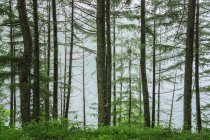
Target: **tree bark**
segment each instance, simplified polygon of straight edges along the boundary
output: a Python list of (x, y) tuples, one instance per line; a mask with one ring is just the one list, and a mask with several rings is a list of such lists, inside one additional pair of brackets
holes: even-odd
[(85, 53), (84, 55), (85, 51), (83, 48), (83, 67), (82, 65), (83, 71), (83, 126), (86, 127), (86, 102), (85, 89), (85, 55), (84, 57)]
[(66, 11), (64, 11), (65, 13), (64, 12), (65, 16), (65, 56), (64, 60), (65, 58), (64, 62), (65, 60), (64, 64), (65, 62), (64, 67), (64, 88), (63, 91), (64, 89), (63, 93), (64, 91), (63, 102), (63, 118), (65, 116), (65, 112), (66, 100), (66, 91), (67, 77), (66, 78), (67, 74), (67, 28), (66, 21), (67, 23), (66, 16)]
[[(11, 85), (10, 90), (10, 126), (12, 127), (14, 124), (14, 91), (15, 93), (14, 84), (15, 79), (14, 70), (14, 64), (15, 63), (11, 62), (11, 83), (10, 87)], [(10, 49), (11, 57), (14, 57), (14, 49), (13, 42), (14, 44), (13, 39), (13, 28), (14, 27), (10, 26)], [(12, 12), (12, 0), (9, 0), (9, 5), (10, 17), (9, 15), (10, 24), (12, 21), (12, 16), (11, 18)]]
[(197, 0), (196, 20), (196, 32), (195, 53), (195, 83), (196, 99), (196, 111), (197, 127), (197, 131), (200, 133), (202, 129), (201, 115), (200, 104), (200, 94), (199, 87), (200, 89), (199, 82), (199, 20), (200, 22), (199, 17), (199, 8), (200, 10), (199, 3), (200, 3), (199, 0)]
[(106, 51), (106, 76), (107, 78), (106, 83), (107, 81), (106, 86), (106, 100), (107, 98), (106, 105), (107, 103), (106, 110), (106, 121), (105, 125), (110, 125), (111, 121), (111, 97), (112, 77), (111, 79), (112, 75), (112, 58), (111, 41), (111, 36), (110, 19), (110, 0), (106, 0), (106, 25), (107, 29), (106, 33), (106, 37), (107, 41), (106, 39), (107, 44)]
[(129, 46), (128, 47), (129, 52), (128, 50), (129, 56), (129, 71), (128, 69), (129, 73), (129, 107), (128, 116), (128, 120), (129, 126), (131, 124), (131, 120), (132, 110), (132, 88), (131, 81), (132, 83), (131, 79), (132, 81), (131, 76), (131, 60), (132, 62), (131, 57), (131, 51), (132, 53), (131, 46), (129, 45), (129, 41), (128, 44)]
[(149, 99), (149, 95), (147, 82), (146, 67), (146, 59), (145, 61), (146, 57), (146, 29), (145, 31), (146, 27), (145, 14), (145, 0), (141, 0), (141, 58), (140, 60), (141, 64), (141, 68), (142, 84), (143, 92), (144, 108), (144, 117), (145, 127), (150, 127), (150, 116)]
[(54, 43), (54, 76), (53, 91), (53, 117), (55, 120), (58, 116), (58, 45), (57, 30), (57, 23), (56, 8), (56, 0), (52, 0), (52, 5), (53, 23)]
[(97, 26), (97, 63), (97, 76), (98, 94), (98, 126), (105, 125), (106, 121), (106, 116), (105, 112), (107, 104), (106, 103), (106, 68), (105, 63), (106, 65), (105, 58), (106, 51), (105, 38), (105, 0), (97, 0), (97, 14), (96, 18)]
[(193, 53), (194, 35), (195, 15), (196, 0), (189, 0), (188, 9), (188, 13), (187, 30), (186, 47), (185, 65), (185, 69), (184, 86), (184, 124), (183, 129), (186, 130), (191, 130), (191, 109), (192, 91), (192, 73), (193, 57)]
[(21, 25), (21, 29), (23, 37), (24, 49), (23, 55), (21, 61), (19, 65), (20, 69), (20, 74), (19, 78), (20, 84), (20, 103), (21, 109), (20, 107), (21, 114), (21, 118), (23, 126), (24, 125), (29, 123), (30, 121), (30, 95), (29, 78), (31, 65), (32, 47), (32, 41), (31, 32), (29, 26), (27, 14), (26, 5), (25, 0), (18, 0), (17, 6), (18, 8), (19, 16), (19, 20)]
[(114, 25), (113, 30), (113, 82), (114, 80), (113, 87), (113, 103), (114, 101), (113, 107), (114, 105), (113, 110), (113, 123), (114, 127), (116, 125), (116, 121), (117, 117), (116, 118), (117, 113), (115, 112), (117, 112), (116, 103), (116, 81), (115, 83), (116, 79), (116, 59), (115, 61), (116, 57), (116, 22), (115, 7), (115, 0), (113, 6), (114, 8), (113, 13), (114, 11), (113, 19), (114, 17), (113, 23), (113, 27)]
[(39, 68), (40, 70), (39, 55), (40, 50), (39, 43), (39, 37), (38, 20), (38, 9), (37, 0), (33, 0), (33, 10), (34, 26), (34, 54), (35, 58), (34, 71), (34, 86), (33, 103), (33, 117), (32, 115), (34, 121), (38, 122), (40, 117), (40, 73)]
[[(51, 47), (51, 22), (50, 24), (51, 20), (51, 9), (50, 4), (51, 6), (50, 0), (48, 0), (48, 10), (47, 8), (48, 16), (48, 31), (47, 35), (48, 33), (47, 45), (48, 49), (47, 47), (47, 76), (49, 80), (50, 77), (50, 63)], [(49, 104), (50, 104), (49, 101), (50, 100), (49, 97), (50, 97), (49, 94), (46, 94), (45, 101), (45, 119), (48, 121), (50, 117)], [(49, 93), (50, 90), (49, 81), (48, 83), (47, 81), (47, 87)]]
[[(152, 129), (155, 125), (155, 100), (156, 90), (155, 92), (156, 86), (156, 78), (155, 80), (156, 76), (156, 23), (154, 18), (154, 22), (153, 29), (154, 27), (153, 32), (154, 36), (153, 37), (153, 81), (152, 90), (153, 88), (152, 95)], [(156, 9), (156, 8), (154, 8), (154, 15), (155, 17)]]

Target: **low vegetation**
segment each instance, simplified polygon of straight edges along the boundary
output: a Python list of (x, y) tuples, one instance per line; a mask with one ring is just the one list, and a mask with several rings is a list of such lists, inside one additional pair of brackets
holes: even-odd
[(152, 129), (150, 128), (145, 128), (139, 125), (124, 125), (109, 127), (94, 128), (93, 126), (90, 126), (85, 129), (81, 127), (79, 123), (70, 123), (66, 121), (60, 121), (52, 120), (48, 122), (32, 123), (22, 129), (5, 127), (2, 126), (0, 129), (0, 139), (3, 140), (210, 140), (210, 133), (206, 130), (200, 133), (194, 133), (184, 132), (180, 130), (174, 129), (175, 130), (167, 129), (161, 127), (157, 127)]

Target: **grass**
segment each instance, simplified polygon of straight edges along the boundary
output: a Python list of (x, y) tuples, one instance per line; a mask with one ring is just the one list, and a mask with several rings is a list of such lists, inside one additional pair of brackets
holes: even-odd
[(120, 126), (106, 127), (102, 127), (98, 129), (92, 127), (84, 129), (80, 128), (78, 124), (76, 124), (58, 121), (51, 121), (47, 122), (42, 122), (38, 124), (33, 123), (28, 125), (23, 129), (4, 127), (0, 127), (0, 140), (210, 140), (210, 134), (206, 131), (199, 134), (197, 133), (182, 132), (177, 130), (172, 130), (161, 128), (155, 128), (151, 129), (147, 128), (143, 128), (139, 126), (134, 125), (130, 126), (126, 125)]

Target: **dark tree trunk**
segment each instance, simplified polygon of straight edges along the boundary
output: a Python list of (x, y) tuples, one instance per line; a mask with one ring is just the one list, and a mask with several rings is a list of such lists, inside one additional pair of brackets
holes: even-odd
[(202, 128), (201, 117), (200, 102), (200, 94), (199, 87), (200, 89), (199, 82), (199, 8), (200, 10), (199, 5), (199, 0), (197, 0), (197, 7), (196, 11), (197, 9), (196, 16), (196, 38), (195, 42), (196, 40), (195, 45), (195, 83), (196, 99), (196, 114), (197, 124), (197, 128), (198, 132), (201, 132)]
[(64, 89), (63, 93), (64, 91), (63, 102), (63, 118), (65, 116), (65, 112), (66, 100), (66, 87), (67, 79), (66, 81), (67, 77), (66, 78), (67, 74), (67, 31), (66, 20), (67, 22), (66, 17), (66, 10), (64, 14), (65, 14), (65, 56), (64, 60), (65, 58), (64, 62), (65, 60), (64, 64), (65, 62), (64, 67), (64, 87), (63, 91)]
[(56, 8), (56, 0), (52, 0), (52, 4), (53, 18), (53, 29), (54, 37), (53, 35), (54, 39), (54, 76), (53, 91), (53, 118), (55, 118), (55, 120), (58, 116), (58, 45), (57, 30), (57, 23)]
[(106, 25), (107, 29), (106, 34), (107, 43), (106, 52), (106, 75), (107, 79), (106, 80), (107, 84), (106, 85), (106, 101), (107, 99), (106, 104), (107, 104), (106, 107), (106, 121), (105, 125), (110, 125), (111, 121), (111, 91), (112, 83), (111, 79), (112, 81), (111, 75), (112, 77), (112, 58), (111, 41), (111, 36), (110, 19), (110, 0), (106, 0)]
[[(122, 104), (123, 92), (122, 94), (123, 90), (123, 83), (121, 79), (120, 81), (120, 103), (119, 107), (120, 105), (119, 109), (120, 107), (119, 111), (120, 109), (119, 116), (119, 125), (121, 123), (122, 117)], [(122, 58), (123, 60), (122, 51), (122, 46), (121, 48), (121, 54), (120, 52), (121, 55), (120, 64), (123, 69), (123, 63)], [(121, 70), (120, 76), (122, 79), (123, 73)]]
[(193, 57), (193, 53), (194, 35), (195, 15), (196, 0), (189, 0), (188, 9), (188, 13), (187, 30), (186, 47), (185, 65), (185, 69), (184, 86), (184, 124), (183, 129), (186, 130), (191, 130), (191, 109), (192, 91), (192, 75)]
[(72, 9), (71, 14), (71, 41), (70, 48), (71, 46), (70, 51), (69, 66), (69, 75), (68, 88), (67, 99), (66, 98), (65, 116), (63, 117), (68, 118), (69, 108), (70, 99), (70, 95), (72, 87), (72, 69), (73, 55), (74, 39), (74, 0), (72, 0), (72, 4), (71, 11)]
[(145, 0), (141, 0), (141, 58), (140, 60), (141, 64), (141, 68), (142, 84), (143, 92), (144, 108), (144, 117), (145, 127), (150, 127), (150, 116), (149, 99), (149, 95), (147, 82), (146, 67), (146, 59), (145, 61), (146, 57), (146, 29), (145, 12)]
[(105, 0), (97, 0), (97, 15), (96, 19), (97, 23), (97, 75), (98, 93), (98, 124), (99, 126), (107, 124), (106, 123), (106, 116), (105, 112), (106, 108), (106, 68), (105, 64), (106, 64), (105, 60), (106, 58), (105, 53), (106, 55), (105, 35)]
[(85, 128), (86, 126), (86, 102), (85, 89), (85, 55), (84, 57), (85, 53), (84, 55), (85, 50), (83, 48), (83, 67), (82, 65), (83, 69), (83, 124)]
[(117, 117), (116, 118), (117, 113), (115, 112), (117, 112), (116, 103), (116, 81), (115, 83), (116, 79), (116, 58), (115, 54), (116, 56), (116, 43), (115, 45), (116, 41), (116, 22), (115, 7), (115, 1), (113, 6), (114, 8), (113, 13), (114, 11), (113, 19), (114, 17), (113, 23), (113, 27), (114, 25), (113, 30), (113, 82), (114, 80), (113, 87), (113, 101), (114, 99), (113, 103), (114, 101), (113, 108), (113, 123), (114, 127), (116, 125), (116, 121)]
[[(155, 80), (156, 76), (156, 25), (155, 20), (154, 18), (154, 22), (153, 29), (154, 27), (153, 32), (154, 36), (153, 37), (153, 81), (152, 90), (153, 88), (152, 95), (152, 129), (155, 125), (155, 98), (156, 100), (155, 96), (156, 94), (155, 88), (156, 90), (156, 78)], [(154, 15), (155, 17), (156, 8), (154, 10)]]
[[(10, 90), (10, 126), (12, 127), (14, 124), (14, 91), (15, 93), (14, 84), (15, 80), (14, 69), (14, 64), (15, 63), (11, 62), (11, 83), (10, 87), (11, 85)], [(11, 57), (14, 57), (14, 49), (13, 42), (14, 44), (13, 39), (13, 28), (14, 27), (10, 26), (10, 49)], [(10, 14), (12, 14), (12, 0), (9, 0)], [(12, 19), (11, 15), (9, 16), (10, 24), (12, 21)]]
[(131, 76), (131, 60), (132, 62), (131, 58), (131, 54), (132, 50), (131, 51), (131, 46), (130, 45), (128, 46), (129, 52), (128, 50), (129, 56), (129, 67), (128, 65), (129, 69), (128, 72), (129, 70), (129, 107), (128, 116), (128, 120), (129, 126), (131, 124), (131, 120), (132, 110), (132, 88), (131, 81), (132, 83), (131, 79), (132, 81)]
[(19, 19), (21, 27), (23, 37), (24, 49), (23, 56), (19, 65), (20, 69), (20, 77), (19, 75), (20, 83), (20, 103), (21, 109), (20, 107), (21, 114), (21, 118), (23, 126), (24, 125), (30, 122), (30, 94), (29, 79), (31, 64), (32, 46), (32, 41), (31, 32), (29, 26), (27, 14), (26, 5), (25, 0), (18, 0), (17, 6), (18, 8), (19, 15)]
[(33, 121), (34, 119), (37, 123), (39, 121), (40, 113), (40, 73), (39, 68), (40, 70), (39, 58), (39, 54), (40, 50), (39, 45), (39, 37), (38, 20), (38, 9), (37, 0), (33, 0), (33, 10), (34, 26), (34, 54), (35, 58), (34, 71), (34, 86), (33, 103)]
[[(50, 0), (48, 2), (48, 31), (47, 35), (48, 33), (47, 45), (48, 49), (47, 47), (47, 76), (49, 80), (50, 77), (50, 62), (51, 46), (51, 22), (50, 24), (51, 20), (51, 8), (50, 4), (51, 6)], [(50, 104), (49, 101), (49, 94), (50, 93), (46, 94), (45, 99), (45, 119), (48, 121), (50, 117), (49, 104)], [(49, 82), (47, 82), (48, 93), (50, 90)]]
[[(63, 115), (64, 110), (63, 109), (63, 93), (62, 82), (62, 78), (60, 80), (60, 88), (59, 86), (60, 90), (60, 93), (59, 91), (60, 95), (60, 117), (64, 116)], [(62, 77), (62, 67), (60, 63), (60, 68), (59, 66), (60, 70), (60, 77)], [(61, 60), (62, 56), (62, 52), (60, 52), (60, 57), (59, 61), (62, 62), (62, 58)]]
[[(141, 119), (142, 116), (142, 81), (141, 76), (141, 72), (140, 68), (141, 70), (141, 65), (138, 66), (140, 66), (139, 71), (139, 106), (140, 110), (139, 108), (139, 115)], [(140, 124), (142, 122), (140, 118)]]

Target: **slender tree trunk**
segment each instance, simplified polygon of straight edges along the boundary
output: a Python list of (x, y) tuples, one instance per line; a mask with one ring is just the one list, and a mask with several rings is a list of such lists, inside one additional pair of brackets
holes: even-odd
[[(13, 97), (14, 102), (13, 115), (14, 127), (16, 123), (16, 111), (17, 113), (16, 109), (17, 111), (16, 107), (17, 109), (16, 102), (16, 86), (14, 86), (14, 97), (13, 95), (14, 99)], [(18, 64), (14, 64), (14, 71), (18, 71), (16, 70), (18, 66), (16, 65)], [(14, 85), (16, 85), (16, 75), (14, 75)], [(13, 52), (14, 57), (15, 55), (15, 45), (12, 47), (14, 47)], [(14, 39), (14, 41), (15, 41), (15, 40)]]
[(56, 9), (56, 0), (52, 0), (52, 4), (53, 18), (53, 29), (54, 37), (53, 35), (54, 39), (54, 76), (53, 91), (53, 117), (55, 120), (58, 116), (58, 45), (57, 30), (57, 19), (56, 12), (57, 14)]
[(71, 41), (70, 48), (71, 46), (70, 51), (69, 66), (69, 78), (68, 85), (69, 83), (68, 87), (68, 91), (66, 105), (66, 107), (65, 116), (63, 117), (68, 118), (69, 107), (70, 101), (70, 96), (72, 85), (72, 69), (73, 55), (74, 39), (74, 0), (72, 0), (72, 4), (71, 11), (72, 9), (71, 14)]
[(171, 127), (173, 114), (174, 103), (174, 99), (176, 88), (176, 81), (177, 73), (177, 69), (176, 72), (174, 80), (174, 87), (172, 96), (171, 107), (170, 113), (169, 124), (169, 130)]
[(65, 112), (66, 100), (66, 84), (67, 80), (66, 82), (67, 77), (66, 79), (67, 73), (66, 74), (67, 68), (67, 33), (66, 18), (66, 10), (65, 12), (65, 58), (64, 62), (65, 60), (64, 71), (64, 87), (63, 91), (64, 89), (63, 93), (64, 91), (63, 102), (63, 118), (65, 116)]
[(40, 113), (40, 73), (39, 68), (40, 70), (39, 58), (39, 54), (40, 50), (39, 45), (39, 37), (38, 20), (38, 9), (37, 0), (33, 0), (33, 8), (34, 24), (34, 52), (35, 58), (34, 73), (35, 77), (34, 75), (34, 86), (33, 103), (33, 116), (32, 116), (35, 121), (37, 122), (39, 121)]
[(85, 65), (84, 52), (85, 51), (83, 48), (83, 67), (82, 65), (83, 69), (83, 124), (85, 128), (86, 126), (86, 104), (85, 91)]
[[(152, 96), (152, 129), (155, 125), (155, 99), (156, 99), (155, 97), (156, 93), (155, 88), (156, 90), (156, 78), (155, 80), (156, 76), (156, 23), (154, 18), (154, 22), (153, 29), (154, 27), (153, 32), (154, 36), (153, 37), (153, 83), (152, 87), (153, 89), (152, 93), (153, 91)], [(156, 8), (154, 8), (154, 15), (155, 17)]]
[(199, 5), (200, 4), (199, 0), (197, 0), (197, 5), (196, 20), (196, 38), (195, 42), (196, 40), (195, 45), (195, 80), (196, 96), (196, 113), (197, 125), (197, 129), (199, 133), (201, 132), (202, 128), (201, 117), (200, 102), (200, 94), (199, 87), (200, 89), (199, 82), (199, 8), (200, 10)]
[[(14, 82), (15, 78), (13, 77), (15, 77), (14, 72), (14, 64), (15, 63), (11, 62), (11, 80), (10, 95), (10, 126), (12, 127), (14, 124), (14, 116), (13, 118), (14, 114), (14, 89), (15, 91), (14, 86)], [(14, 27), (10, 26), (10, 49), (11, 57), (14, 57), (14, 53), (13, 38), (13, 28)], [(10, 14), (12, 14), (12, 0), (9, 0)], [(13, 17), (9, 16), (10, 23), (12, 22), (12, 18)]]
[[(161, 80), (161, 48), (159, 51), (159, 61), (160, 59), (159, 63), (158, 78), (158, 98), (157, 105), (158, 103), (157, 116), (157, 124), (159, 127), (160, 123), (160, 94)], [(162, 43), (161, 36), (162, 38), (161, 33), (161, 29), (160, 32), (160, 44)]]
[(140, 58), (141, 64), (141, 68), (142, 84), (143, 92), (144, 108), (144, 117), (145, 127), (150, 127), (150, 116), (149, 99), (149, 95), (147, 82), (146, 67), (146, 59), (145, 61), (146, 57), (146, 29), (145, 31), (146, 27), (145, 14), (145, 0), (141, 0), (141, 60)]
[[(139, 108), (140, 108), (139, 112), (140, 120), (140, 124), (142, 121), (141, 119), (142, 115), (142, 88), (141, 83), (142, 85), (141, 72), (141, 68), (139, 68)], [(140, 67), (142, 66), (140, 65), (139, 65)]]
[(194, 35), (195, 15), (196, 0), (189, 0), (188, 9), (188, 13), (187, 30), (186, 47), (185, 65), (185, 69), (184, 86), (184, 124), (183, 129), (186, 130), (191, 130), (191, 109), (192, 91), (192, 75), (193, 57), (193, 53)]
[(19, 65), (20, 69), (20, 77), (19, 75), (20, 83), (20, 102), (21, 110), (20, 108), (21, 114), (21, 118), (23, 126), (24, 125), (30, 122), (30, 98), (29, 93), (30, 95), (29, 78), (31, 65), (32, 47), (32, 41), (31, 32), (29, 26), (27, 14), (26, 5), (25, 0), (18, 0), (17, 7), (18, 7), (19, 17), (19, 21), (20, 21), (23, 38), (24, 48), (23, 56)]
[[(64, 110), (63, 109), (63, 88), (65, 87), (62, 87), (62, 78), (60, 80), (60, 117), (64, 116), (63, 115)], [(60, 72), (60, 77), (62, 77), (62, 65), (60, 64)], [(59, 58), (60, 63), (62, 62), (61, 56), (62, 58), (62, 52), (60, 52), (60, 60)]]
[[(121, 79), (120, 81), (120, 106), (119, 119), (119, 125), (121, 123), (122, 117), (122, 104), (123, 92), (122, 94), (123, 90), (123, 83)], [(121, 62), (121, 67), (123, 67), (122, 56), (123, 58), (122, 53), (122, 46), (121, 49), (121, 53), (120, 51), (121, 57), (121, 61), (120, 64)], [(120, 76), (122, 79), (123, 74), (121, 70)]]
[(106, 108), (106, 68), (105, 63), (106, 65), (105, 59), (106, 61), (106, 54), (105, 35), (105, 0), (97, 0), (97, 15), (96, 19), (97, 23), (97, 75), (98, 93), (98, 124), (99, 126), (107, 124), (106, 123), (106, 116), (105, 112)]
[(107, 106), (106, 113), (106, 121), (105, 125), (110, 125), (111, 121), (111, 97), (112, 77), (111, 79), (112, 75), (112, 58), (111, 41), (111, 36), (110, 19), (110, 0), (106, 0), (106, 24), (107, 28), (106, 35), (107, 42), (106, 53), (106, 74), (107, 78), (106, 83), (107, 81), (106, 88), (106, 92), (107, 104), (106, 108)]
[[(14, 125), (15, 127), (16, 121), (16, 111), (17, 113), (16, 109), (17, 111), (16, 107), (17, 109), (16, 102), (16, 87), (14, 87), (14, 99), (13, 97), (14, 103), (13, 115), (13, 119)], [(14, 75), (14, 86), (16, 83), (16, 79)], [(16, 67), (14, 67), (14, 70), (16, 70)], [(15, 51), (14, 52), (14, 57), (15, 55)], [(13, 49), (15, 50), (15, 48)]]
[(131, 76), (131, 55), (132, 49), (131, 51), (131, 47), (129, 44), (128, 49), (129, 47), (129, 53), (128, 51), (129, 55), (129, 107), (128, 118), (129, 122), (128, 120), (130, 126), (131, 123), (131, 119), (132, 111), (132, 90), (131, 79), (132, 81)]
[[(48, 13), (48, 35), (47, 44), (48, 48), (47, 49), (47, 76), (49, 80), (50, 77), (50, 61), (51, 45), (51, 22), (50, 24), (51, 20), (51, 5), (50, 0), (48, 2), (48, 11), (47, 9)], [(49, 93), (46, 95), (45, 100), (45, 119), (48, 121), (50, 117), (49, 104), (50, 104), (49, 102), (50, 98)], [(49, 82), (47, 82), (48, 93), (50, 91), (50, 89)]]
[(115, 112), (117, 112), (116, 103), (116, 81), (115, 83), (116, 79), (116, 59), (115, 61), (116, 57), (116, 43), (115, 45), (116, 41), (116, 23), (115, 8), (115, 0), (113, 5), (114, 9), (113, 12), (114, 12), (113, 19), (114, 17), (113, 22), (113, 82), (114, 80), (113, 87), (113, 98), (114, 102), (113, 107), (113, 124), (115, 127), (116, 123), (116, 117), (117, 113)]

